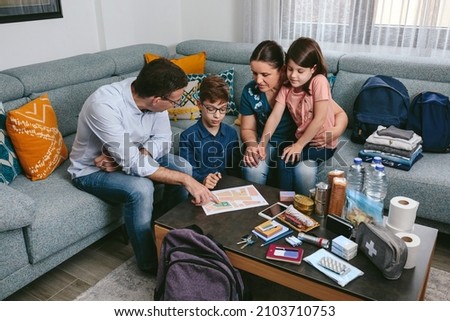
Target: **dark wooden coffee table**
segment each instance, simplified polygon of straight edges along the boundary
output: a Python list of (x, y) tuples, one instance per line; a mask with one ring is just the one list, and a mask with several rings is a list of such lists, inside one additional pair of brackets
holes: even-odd
[[(431, 261), (433, 254), (438, 231), (432, 228), (416, 224), (413, 231), (421, 238), (420, 257), (414, 269), (404, 270), (400, 279), (394, 281), (385, 279), (380, 272), (364, 255), (359, 253), (350, 263), (363, 271), (364, 275), (342, 287), (307, 263), (303, 261), (299, 266), (282, 262), (265, 260), (266, 247), (260, 247), (260, 241), (241, 250), (236, 243), (242, 236), (251, 232), (252, 228), (264, 221), (257, 214), (263, 207), (259, 207), (207, 216), (201, 207), (194, 206), (189, 200), (180, 204), (156, 220), (154, 229), (158, 250), (165, 235), (170, 229), (183, 228), (190, 225), (195, 224), (202, 228), (204, 232), (212, 234), (216, 240), (222, 244), (233, 265), (237, 268), (321, 300), (379, 300), (390, 301), (423, 300), (427, 284)], [(270, 204), (279, 200), (279, 189), (263, 185), (253, 184)], [(216, 189), (233, 187), (252, 184), (244, 180), (233, 177), (223, 177)], [(311, 231), (311, 234), (331, 239), (337, 235), (325, 229), (325, 218), (314, 218), (320, 222), (321, 226)], [(319, 249), (315, 246), (304, 242), (304, 258)], [(286, 244), (283, 239), (276, 243)]]

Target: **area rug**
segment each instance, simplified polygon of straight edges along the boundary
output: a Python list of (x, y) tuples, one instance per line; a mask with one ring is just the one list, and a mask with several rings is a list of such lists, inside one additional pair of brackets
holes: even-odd
[(134, 256), (114, 270), (92, 287), (78, 296), (75, 300), (80, 301), (149, 301), (153, 300), (153, 293), (155, 285), (155, 278), (148, 275), (139, 270)]
[[(153, 293), (155, 285), (155, 278), (141, 272), (137, 267), (135, 258), (133, 257), (118, 267), (95, 285), (77, 297), (75, 300), (80, 301), (149, 301), (153, 300)], [(448, 287), (450, 283), (450, 273), (448, 272), (431, 267), (425, 298), (428, 301), (450, 301), (450, 291)]]

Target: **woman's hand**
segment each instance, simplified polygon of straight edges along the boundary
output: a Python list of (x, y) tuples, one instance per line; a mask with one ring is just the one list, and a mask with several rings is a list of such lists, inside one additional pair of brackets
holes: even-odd
[(252, 167), (256, 167), (259, 163), (260, 159), (260, 156), (258, 146), (248, 146), (245, 151), (244, 158), (243, 156), (243, 161), (246, 167), (247, 166)]

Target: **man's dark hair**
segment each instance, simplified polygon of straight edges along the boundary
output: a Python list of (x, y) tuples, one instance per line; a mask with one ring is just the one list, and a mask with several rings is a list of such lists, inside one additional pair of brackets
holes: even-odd
[(181, 68), (165, 58), (158, 58), (146, 64), (142, 69), (133, 84), (133, 86), (136, 92), (140, 97), (145, 98), (153, 96), (160, 97), (168, 97), (175, 91), (187, 86), (188, 82), (187, 76)]

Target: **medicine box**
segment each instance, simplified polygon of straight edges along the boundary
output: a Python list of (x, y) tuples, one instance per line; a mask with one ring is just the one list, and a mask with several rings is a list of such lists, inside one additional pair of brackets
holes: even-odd
[(344, 236), (340, 235), (332, 240), (332, 244), (331, 251), (335, 254), (347, 260), (347, 261), (355, 257), (357, 253), (357, 250), (358, 244)]

